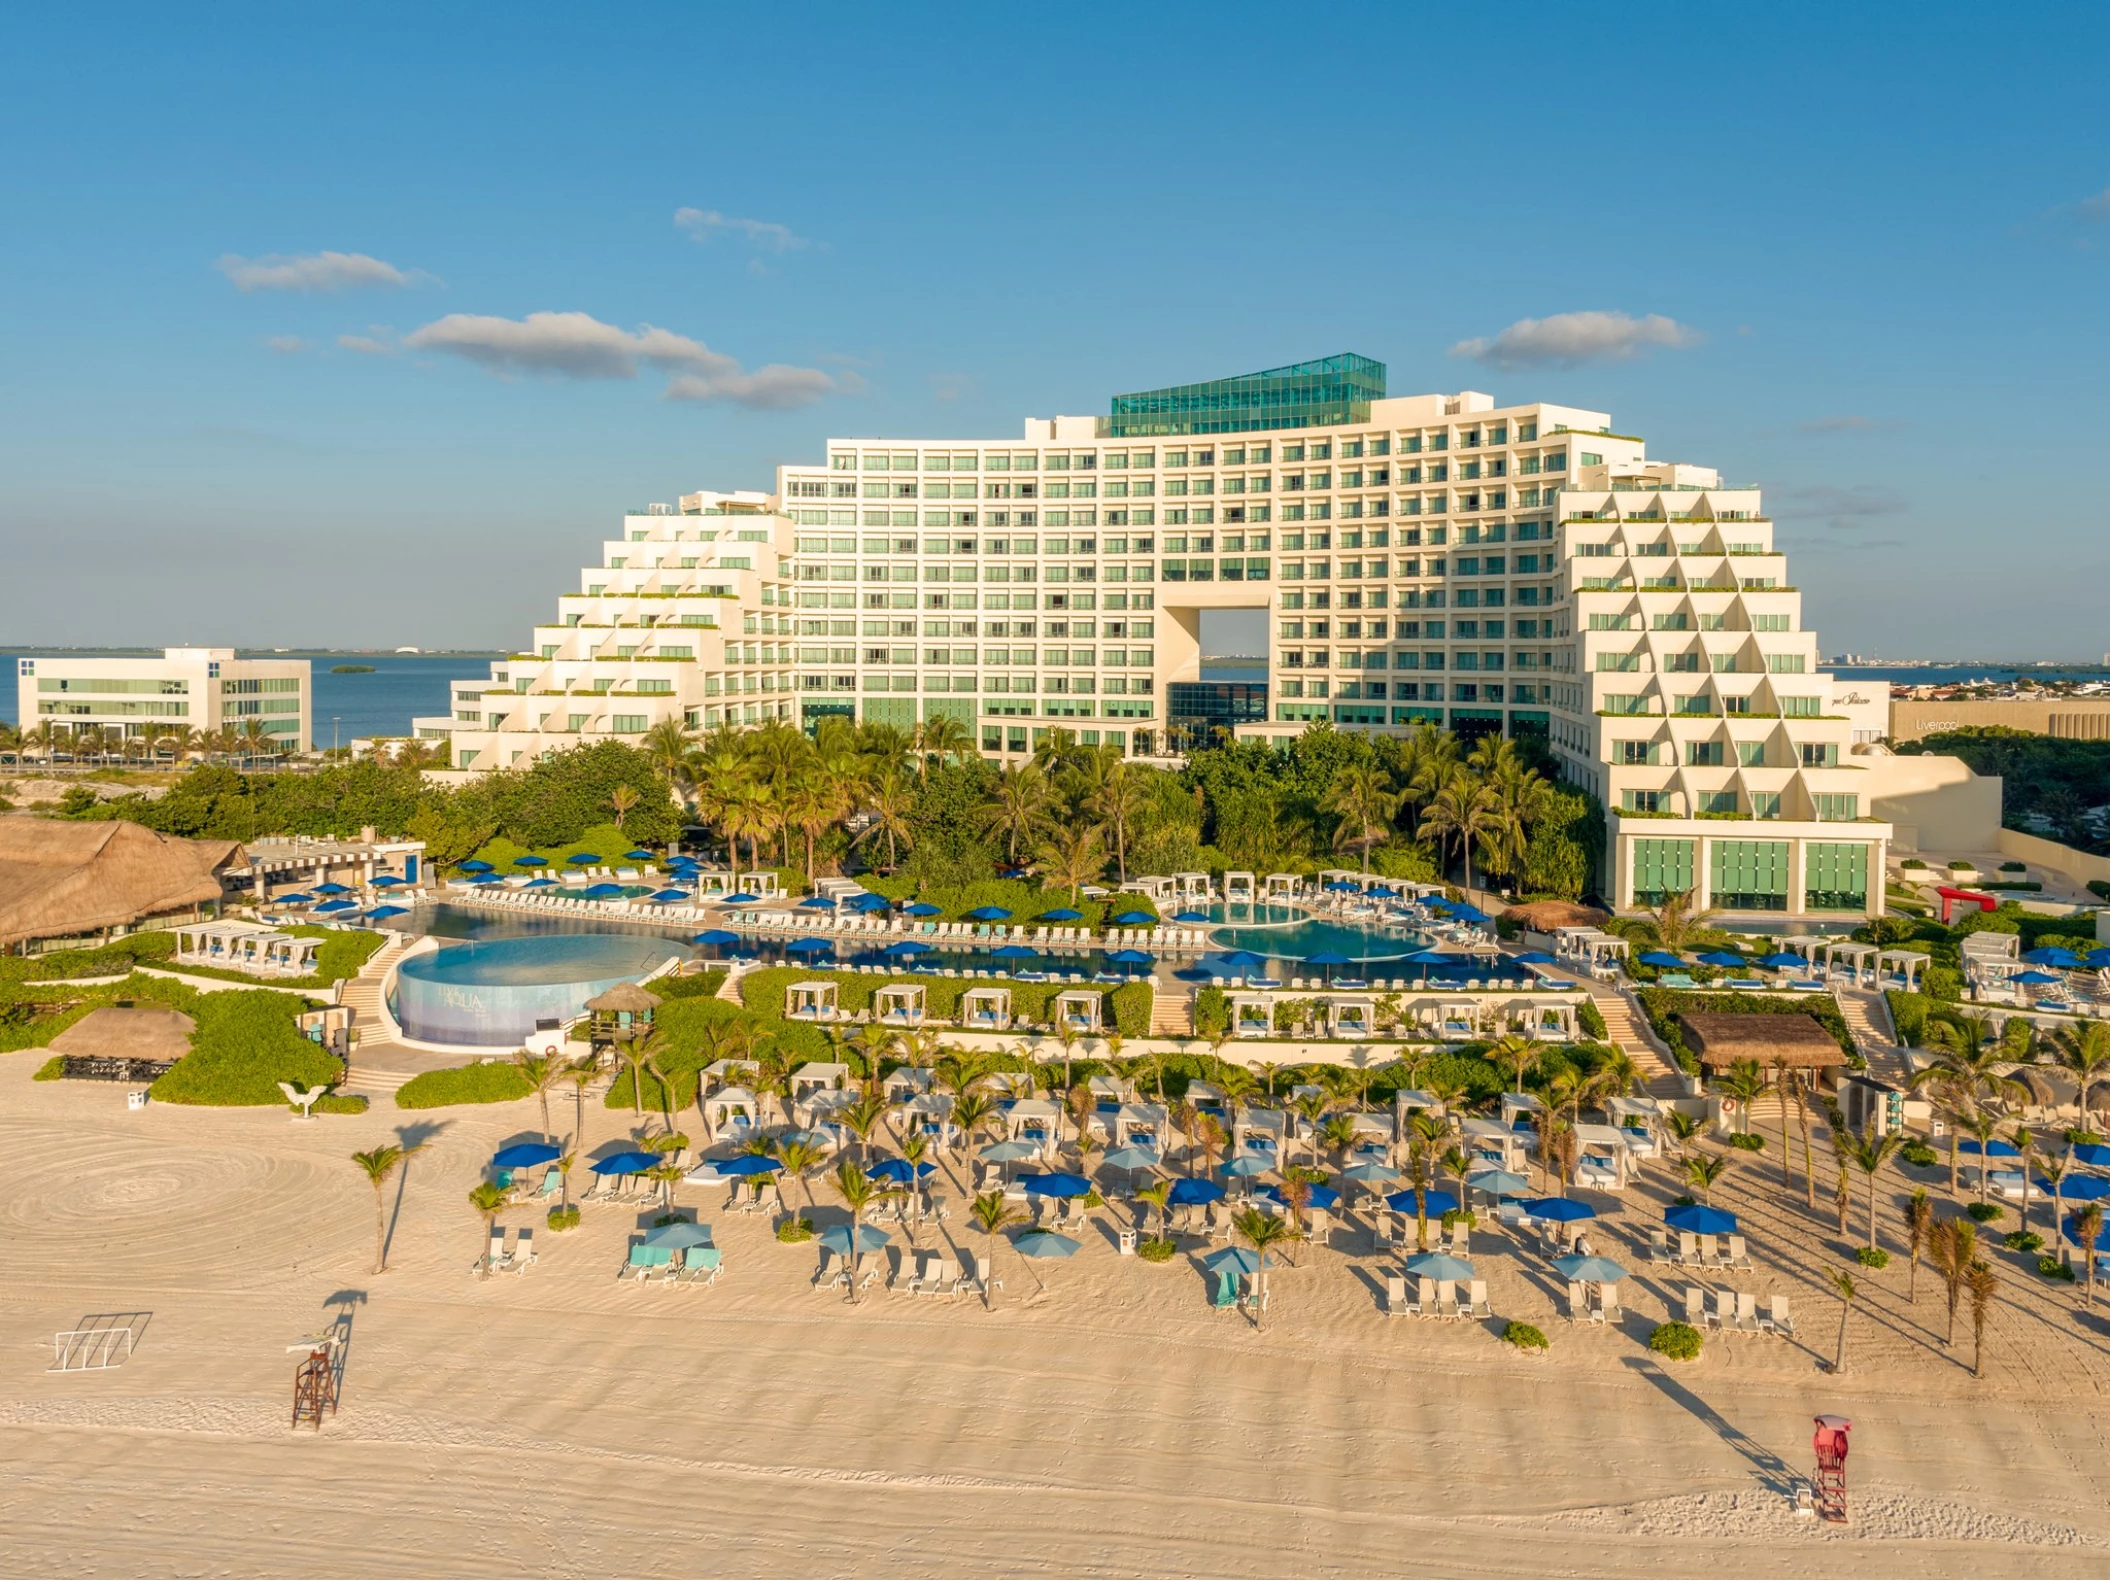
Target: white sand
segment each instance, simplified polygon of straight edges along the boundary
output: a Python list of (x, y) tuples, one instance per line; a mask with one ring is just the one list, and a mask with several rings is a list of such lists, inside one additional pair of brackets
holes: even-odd
[[(1939, 1283), (1923, 1271), (1918, 1308), (1906, 1307), (1900, 1257), (1856, 1320), (1848, 1379), (1815, 1370), (1837, 1327), (1811, 1264), (1780, 1260), (1783, 1239), (1823, 1239), (1750, 1168), (1717, 1199), (1741, 1211), (1763, 1266), (1739, 1285), (1795, 1294), (1802, 1340), (1712, 1336), (1699, 1363), (1659, 1368), (1641, 1346), (1663, 1294), (1630, 1240), (1661, 1208), (1654, 1182), (1595, 1238), (1636, 1270), (1623, 1332), (1575, 1330), (1554, 1318), (1550, 1283), (1498, 1235), (1475, 1245), (1498, 1311), (1547, 1328), (1550, 1358), (1515, 1356), (1483, 1327), (1384, 1319), (1360, 1232), (1277, 1275), (1268, 1332), (1207, 1309), (1205, 1281), (1187, 1259), (1151, 1268), (1094, 1237), (1073, 1261), (1028, 1264), (1001, 1252), (999, 1308), (873, 1291), (858, 1309), (808, 1288), (814, 1252), (775, 1244), (764, 1220), (718, 1212), (718, 1192), (687, 1191), (726, 1251), (718, 1288), (639, 1287), (613, 1278), (636, 1213), (591, 1207), (581, 1231), (537, 1234), (543, 1261), (523, 1277), (470, 1278), (481, 1225), (463, 1197), (493, 1147), (536, 1126), (534, 1105), (290, 1122), (282, 1112), (125, 1111), (116, 1087), (30, 1083), (33, 1054), (0, 1060), (0, 1124), (11, 1185), (0, 1205), (0, 1574), (126, 1575), (948, 1575), (1813, 1574), (2101, 1575), (2110, 1563), (2104, 1318), (2079, 1318), (2071, 1294), (2010, 1274), (1982, 1383), (1930, 1340), (1942, 1323)], [(1809, 1417), (1821, 1409), (1853, 1415), (1855, 1523), (1841, 1531), (1794, 1519), (1774, 1486), (1809, 1472)], [(354, 1313), (343, 1410), (318, 1434), (287, 1429), (295, 1358), (284, 1349), (347, 1307)], [(371, 1277), (372, 1197), (347, 1155), (421, 1119), (444, 1128), (408, 1168), (390, 1272)], [(107, 1374), (48, 1376), (50, 1334), (92, 1312), (152, 1311), (134, 1360)], [(589, 1108), (589, 1145), (623, 1134), (624, 1117)]]

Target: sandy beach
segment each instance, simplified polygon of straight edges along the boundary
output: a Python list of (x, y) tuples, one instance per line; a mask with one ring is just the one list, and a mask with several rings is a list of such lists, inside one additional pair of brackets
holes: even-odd
[[(1632, 1269), (1621, 1330), (1571, 1329), (1541, 1263), (1492, 1232), (1473, 1247), (1498, 1312), (1546, 1327), (1550, 1356), (1513, 1354), (1486, 1325), (1387, 1319), (1361, 1220), (1275, 1275), (1266, 1331), (1211, 1309), (1194, 1260), (1146, 1266), (1095, 1233), (1074, 1260), (1029, 1264), (1000, 1249), (998, 1306), (872, 1290), (856, 1308), (811, 1288), (813, 1248), (777, 1245), (764, 1218), (721, 1212), (721, 1191), (683, 1188), (676, 1200), (715, 1226), (725, 1268), (716, 1288), (640, 1286), (614, 1277), (639, 1213), (591, 1206), (579, 1231), (553, 1236), (530, 1209), (542, 1260), (522, 1276), (470, 1277), (482, 1230), (464, 1195), (495, 1146), (535, 1131), (534, 1105), (292, 1121), (283, 1111), (125, 1110), (120, 1088), (86, 1083), (32, 1084), (28, 1056), (0, 1061), (0, 1123), (12, 1184), (1, 1206), (0, 1573), (160, 1576), (631, 1574), (1376, 1575), (1818, 1574), (2094, 1575), (2110, 1562), (2104, 1363), (2110, 1324), (1996, 1250), (2004, 1281), (1983, 1381), (1970, 1378), (1967, 1319), (1954, 1357), (1940, 1345), (1943, 1293), (1928, 1270), (1908, 1306), (1904, 1257), (1866, 1279), (1844, 1379), (1817, 1369), (1836, 1339), (1838, 1309), (1817, 1281), (1831, 1213), (1782, 1208), (1775, 1164), (1740, 1164), (1716, 1199), (1741, 1213), (1759, 1265), (1738, 1287), (1793, 1293), (1799, 1337), (1712, 1336), (1695, 1364), (1658, 1363), (1644, 1347), (1669, 1285), (1636, 1248), (1670, 1192), (1655, 1170), (1593, 1237)], [(1854, 1417), (1851, 1525), (1824, 1529), (1790, 1514), (1783, 1489), (1810, 1471), (1810, 1416), (1824, 1409)], [(350, 1322), (341, 1411), (318, 1432), (289, 1430), (294, 1343), (342, 1316)], [(151, 1312), (130, 1363), (105, 1373), (50, 1375), (51, 1334), (109, 1312)], [(394, 1186), (391, 1269), (372, 1276), (373, 1194), (347, 1157), (413, 1127), (430, 1138)], [(628, 1116), (588, 1107), (588, 1150), (627, 1134)], [(924, 1244), (981, 1244), (956, 1218), (921, 1230)]]

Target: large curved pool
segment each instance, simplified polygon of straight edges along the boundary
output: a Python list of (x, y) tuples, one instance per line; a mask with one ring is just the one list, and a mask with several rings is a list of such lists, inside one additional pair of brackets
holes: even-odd
[(1212, 945), (1224, 951), (1245, 950), (1272, 960), (1296, 963), (1329, 952), (1357, 962), (1397, 959), (1420, 950), (1422, 942), (1415, 934), (1312, 918), (1298, 911), (1299, 920), (1282, 923), (1263, 922), (1215, 927), (1208, 932)]
[(580, 1013), (586, 1001), (616, 983), (645, 976), (670, 958), (687, 959), (694, 953), (689, 946), (662, 936), (593, 933), (545, 933), (445, 944), (432, 953), (407, 958), (398, 970), (392, 1008), (405, 1034), (417, 1040), (471, 1046), (517, 1046), (545, 1020), (566, 1020)]

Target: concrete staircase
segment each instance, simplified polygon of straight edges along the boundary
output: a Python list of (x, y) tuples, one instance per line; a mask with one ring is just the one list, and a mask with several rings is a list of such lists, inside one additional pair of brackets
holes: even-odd
[(380, 1011), (382, 985), (390, 969), (408, 950), (413, 941), (402, 935), (392, 935), (387, 943), (368, 960), (358, 976), (343, 983), (339, 991), (338, 1003), (354, 1011), (353, 1027), (360, 1031), (362, 1041), (385, 1036), (384, 1023)]
[(1191, 1012), (1192, 990), (1182, 985), (1169, 990), (1161, 984), (1153, 994), (1150, 1036), (1154, 1038), (1186, 1038), (1193, 1035)]
[(1633, 1061), (1649, 1095), (1659, 1098), (1684, 1097), (1683, 1077), (1667, 1047), (1654, 1035), (1636, 1001), (1620, 988), (1569, 974), (1572, 983), (1586, 990), (1606, 1026), (1606, 1041), (1623, 1049)]
[(1844, 1021), (1857, 1049), (1869, 1062), (1869, 1075), (1888, 1084), (1902, 1086), (1908, 1078), (1908, 1067), (1896, 1039), (1894, 1026), (1887, 1002), (1880, 992), (1840, 987), (1834, 993)]

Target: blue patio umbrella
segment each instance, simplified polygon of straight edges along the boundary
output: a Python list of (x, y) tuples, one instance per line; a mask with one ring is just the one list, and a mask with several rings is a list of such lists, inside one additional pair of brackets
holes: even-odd
[[(326, 882), (314, 886), (313, 892), (317, 894), (323, 894), (335, 897), (348, 894), (353, 891), (347, 886), (333, 882)], [(490, 870), (486, 867), (482, 870)]]
[(884, 952), (891, 955), (910, 956), (929, 951), (935, 946), (917, 940), (908, 939), (898, 941), (887, 946)]
[(575, 865), (589, 865), (598, 864), (602, 858), (594, 852), (580, 851), (571, 853), (566, 858), (567, 863)]
[(658, 1154), (633, 1151), (613, 1155), (590, 1164), (590, 1170), (598, 1175), (619, 1176), (640, 1174), (658, 1165), (663, 1160)]
[(1681, 1232), (1712, 1235), (1735, 1233), (1737, 1226), (1737, 1217), (1728, 1211), (1698, 1204), (1670, 1206), (1663, 1215), (1667, 1226)]
[(1503, 1169), (1489, 1168), (1470, 1174), (1465, 1182), (1468, 1189), (1477, 1189), (1501, 1197), (1520, 1197), (1530, 1189), (1530, 1182), (1527, 1176)]
[(1037, 1156), (1041, 1149), (1032, 1143), (1019, 1140), (1008, 1140), (990, 1144), (980, 1149), (977, 1155), (983, 1160), (997, 1163), (1016, 1162)]
[(983, 922), (992, 922), (1008, 920), (1012, 913), (1005, 909), (993, 906), (983, 906), (965, 913), (966, 919)]
[(622, 897), (623, 889), (621, 885), (604, 882), (591, 885), (581, 891), (581, 897), (591, 899), (606, 899)]
[(867, 1169), (867, 1177), (876, 1182), (905, 1186), (910, 1183), (912, 1178), (921, 1179), (936, 1171), (935, 1165), (928, 1162), (918, 1162), (913, 1169), (905, 1158), (886, 1158)]
[[(1459, 1206), (1457, 1196), (1448, 1190), (1430, 1189), (1425, 1192), (1426, 1198), (1426, 1214), (1431, 1217), (1439, 1217), (1445, 1213), (1457, 1210)], [(1414, 1191), (1409, 1190), (1393, 1193), (1385, 1198), (1387, 1206), (1393, 1210), (1405, 1214), (1413, 1214), (1416, 1210)]]
[(833, 946), (830, 940), (814, 937), (802, 937), (792, 941), (786, 948), (788, 953), (801, 954), (816, 954), (831, 951)]
[(356, 903), (348, 900), (331, 900), (315, 907), (316, 914), (336, 914), (358, 909)]
[(820, 895), (813, 895), (805, 898), (798, 902), (799, 908), (824, 909), (836, 909), (836, 902), (828, 897)]
[(2071, 1156), (2076, 1163), (2092, 1166), (2110, 1165), (2110, 1143), (2075, 1143), (2071, 1149)]
[[(819, 1234), (818, 1243), (822, 1249), (839, 1256), (851, 1255), (851, 1225), (833, 1225)], [(869, 1224), (858, 1224), (855, 1249), (861, 1254), (870, 1254), (884, 1249), (890, 1242), (890, 1235)]]
[(1416, 952), (1403, 957), (1403, 963), (1427, 966), (1447, 966), (1459, 964), (1464, 957), (1439, 951), (1430, 950)]
[(503, 879), (493, 871), (475, 874), (466, 881), (473, 886), (484, 886), (501, 883)]
[(1111, 963), (1127, 965), (1147, 965), (1153, 963), (1154, 957), (1146, 952), (1134, 949), (1121, 949), (1109, 952), (1105, 958)]
[(2060, 981), (2060, 977), (2041, 971), (2029, 970), (2008, 979), (2015, 984), (2029, 986), (2039, 986), (2055, 984)]
[(1022, 959), (1036, 956), (1041, 952), (1034, 947), (1023, 944), (1007, 944), (998, 947), (991, 951), (993, 957), (1005, 959)]
[(867, 912), (888, 910), (892, 903), (884, 896), (871, 893), (864, 893), (850, 898), (844, 903), (851, 908)]
[(1747, 963), (1743, 956), (1726, 951), (1711, 951), (1701, 954), (1698, 958), (1700, 963), (1720, 969), (1736, 969), (1745, 967)]
[(471, 859), (456, 864), (459, 870), (469, 872), (488, 872), (494, 870), (493, 864), (480, 860)]
[(646, 861), (655, 861), (659, 859), (655, 852), (640, 848), (627, 851), (624, 859)]
[(540, 868), (549, 865), (548, 859), (532, 853), (514, 857), (513, 864), (521, 867)]
[(2014, 1144), (1997, 1138), (1983, 1143), (1974, 1138), (1966, 1138), (1959, 1142), (1959, 1151), (1965, 1155), (1982, 1155), (1993, 1158), (2019, 1158), (2021, 1154)]
[(1409, 1257), (1405, 1261), (1405, 1271), (1411, 1275), (1441, 1281), (1472, 1280), (1477, 1274), (1469, 1261), (1445, 1252), (1428, 1252)]
[(710, 929), (693, 936), (691, 942), (697, 945), (720, 947), (740, 943), (741, 935), (726, 929)]
[(1207, 913), (1193, 910), (1187, 910), (1176, 913), (1171, 919), (1177, 923), (1188, 924), (1208, 923), (1213, 920)]
[(1313, 966), (1335, 966), (1352, 964), (1350, 957), (1337, 951), (1322, 951), (1305, 957), (1304, 963)]
[(2084, 957), (2074, 952), (2058, 946), (2043, 946), (2025, 952), (2020, 956), (2021, 960), (2030, 964), (2065, 969), (2079, 968), (2083, 963)]
[(1018, 1176), (1018, 1181), (1028, 1193), (1059, 1198), (1079, 1198), (1092, 1190), (1091, 1182), (1083, 1176), (1064, 1172), (1029, 1173)]
[(1080, 1249), (1081, 1241), (1047, 1230), (1032, 1230), (1018, 1236), (1013, 1242), (1014, 1248), (1021, 1256), (1033, 1259), (1068, 1259)]
[[(1341, 1198), (1339, 1192), (1326, 1186), (1311, 1185), (1306, 1205), (1313, 1210), (1329, 1211), (1338, 1206)], [(1286, 1206), (1289, 1202), (1283, 1187), (1270, 1184), (1259, 1188), (1256, 1194)]]
[(407, 908), (394, 906), (379, 906), (367, 912), (366, 916), (369, 921), (383, 921), (392, 919), (409, 913)]
[(1353, 892), (1359, 887), (1355, 883), (1344, 880), (1333, 880), (1324, 885), (1326, 890), (1337, 892)]
[(1226, 1193), (1223, 1186), (1213, 1181), (1200, 1178), (1183, 1178), (1173, 1182), (1167, 1199), (1170, 1206), (1182, 1206), (1205, 1205), (1223, 1200)]
[(1513, 963), (1523, 965), (1557, 964), (1557, 957), (1542, 951), (1532, 950), (1523, 952), (1511, 957)]
[(1234, 1246), (1224, 1248), (1212, 1253), (1203, 1259), (1204, 1266), (1212, 1273), (1222, 1274), (1226, 1272), (1248, 1275), (1258, 1270), (1260, 1263), (1260, 1255), (1248, 1247)]
[(1114, 925), (1131, 926), (1150, 925), (1157, 920), (1152, 914), (1134, 911), (1128, 911), (1113, 918)]
[(1231, 1159), (1222, 1166), (1224, 1173), (1235, 1178), (1248, 1178), (1267, 1172), (1275, 1167), (1275, 1160), (1269, 1156), (1248, 1152)]
[(648, 898), (654, 903), (674, 903), (685, 902), (692, 897), (686, 890), (670, 888), (657, 891)]
[(1074, 909), (1062, 908), (1041, 913), (1039, 920), (1045, 922), (1068, 922), (1082, 920), (1083, 912)]
[(928, 917), (942, 914), (942, 908), (927, 902), (917, 902), (906, 907), (905, 914), (916, 917)]
[(647, 1246), (683, 1251), (712, 1245), (712, 1233), (708, 1225), (682, 1220), (654, 1228), (645, 1234), (642, 1243)]
[(1639, 963), (1653, 967), (1674, 969), (1682, 967), (1687, 963), (1676, 954), (1661, 950), (1652, 950), (1643, 953), (1639, 958)]
[(312, 903), (314, 896), (305, 892), (296, 892), (279, 896), (270, 903), (277, 904), (291, 904)]
[(1596, 1217), (1596, 1210), (1587, 1203), (1569, 1197), (1531, 1199), (1522, 1205), (1526, 1216), (1542, 1221), (1561, 1222), (1576, 1222)]
[(556, 880), (546, 877), (537, 877), (522, 885), (523, 889), (539, 890), (553, 888), (559, 886)]
[(1341, 1177), (1359, 1184), (1370, 1185), (1390, 1183), (1403, 1177), (1399, 1169), (1387, 1163), (1372, 1161), (1349, 1166), (1341, 1171)]
[(1263, 957), (1249, 951), (1229, 951), (1217, 959), (1226, 971), (1234, 973), (1243, 973), (1266, 964)]
[(1628, 1275), (1621, 1265), (1605, 1257), (1594, 1255), (1571, 1255), (1554, 1259), (1552, 1266), (1570, 1283), (1610, 1283), (1622, 1280)]
[(408, 880), (391, 875), (382, 875), (371, 880), (371, 887), (387, 889), (406, 885)]
[(492, 1166), (499, 1168), (524, 1168), (551, 1162), (562, 1155), (559, 1147), (545, 1143), (515, 1143), (499, 1150), (492, 1156)]
[(2040, 1176), (2034, 1180), (2035, 1187), (2048, 1195), (2055, 1195), (2067, 1201), (2084, 1202), (2103, 1200), (2110, 1197), (2110, 1181), (2095, 1175), (2068, 1175), (2061, 1180), (2055, 1192), (2053, 1181)]
[(758, 902), (758, 896), (742, 892), (723, 896), (719, 903), (728, 904), (752, 904)]
[(1489, 920), (1488, 914), (1469, 904), (1462, 904), (1452, 907), (1450, 914), (1454, 919), (1472, 925), (1483, 923)]
[(1101, 1160), (1102, 1165), (1127, 1171), (1156, 1167), (1159, 1159), (1157, 1154), (1145, 1148), (1134, 1146), (1123, 1146), (1108, 1151)]
[(722, 1178), (744, 1178), (779, 1172), (785, 1166), (778, 1159), (762, 1154), (749, 1153), (727, 1160), (710, 1163), (712, 1170)]
[(1760, 967), (1770, 970), (1801, 969), (1807, 964), (1803, 957), (1792, 952), (1782, 950), (1765, 955), (1755, 962)]

